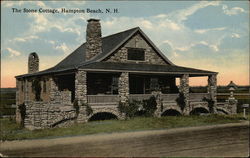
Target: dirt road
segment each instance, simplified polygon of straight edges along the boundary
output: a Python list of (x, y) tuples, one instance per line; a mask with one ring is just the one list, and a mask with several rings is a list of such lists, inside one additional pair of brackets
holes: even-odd
[(226, 156), (235, 157), (247, 157), (249, 154), (249, 122), (245, 122), (243, 123), (236, 123), (220, 125), (197, 127), (181, 128), (166, 130), (159, 130), (147, 131), (131, 132), (108, 134), (101, 134), (85, 136), (68, 137), (64, 138), (31, 140), (6, 142), (1, 143), (0, 153), (9, 156), (72, 156), (95, 157), (99, 156), (104, 157), (109, 156), (130, 157), (134, 156), (139, 157), (151, 156), (155, 157), (168, 156), (209, 156), (228, 157)]

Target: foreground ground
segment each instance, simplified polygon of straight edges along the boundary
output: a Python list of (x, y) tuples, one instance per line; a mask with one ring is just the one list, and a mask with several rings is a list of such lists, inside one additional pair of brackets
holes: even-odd
[(29, 157), (42, 156), (71, 156), (94, 157), (98, 156), (103, 157), (117, 156), (122, 157), (146, 157), (179, 156), (184, 157), (182, 156), (223, 157), (245, 157), (249, 156), (249, 121), (245, 121), (240, 123), (232, 123), (228, 124), (193, 127), (180, 128), (160, 130), (152, 130), (132, 132), (125, 132), (109, 134), (97, 134), (85, 136), (80, 136), (50, 139), (25, 140), (21, 141), (11, 141), (1, 142), (0, 154), (1, 153), (6, 156), (25, 156)]
[(20, 128), (15, 122), (8, 119), (0, 119), (0, 123), (1, 127), (0, 132), (0, 140), (20, 140), (25, 139), (48, 138), (52, 138), (66, 136), (75, 136), (92, 134), (101, 133), (111, 133), (116, 132), (135, 131), (145, 130), (160, 129), (166, 129), (184, 127), (189, 127), (209, 125), (228, 123), (234, 123), (239, 122), (243, 119), (241, 114), (239, 115), (230, 116), (220, 115), (196, 116), (178, 116), (176, 117), (172, 116), (157, 118), (135, 118), (133, 119), (120, 121), (118, 120), (99, 121), (84, 123), (86, 124), (76, 124), (70, 127), (64, 128), (57, 128), (40, 130), (28, 131), (30, 130)]

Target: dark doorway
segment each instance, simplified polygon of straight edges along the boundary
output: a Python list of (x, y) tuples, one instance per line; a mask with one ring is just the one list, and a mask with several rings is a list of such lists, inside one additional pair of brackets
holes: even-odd
[(168, 109), (170, 110), (166, 110), (164, 113), (163, 112), (161, 116), (179, 116), (182, 114), (176, 110), (172, 109)]
[(198, 108), (193, 109), (190, 113), (190, 115), (198, 115), (207, 114), (210, 112), (204, 108), (200, 107)]
[(107, 120), (111, 120), (118, 119), (117, 116), (111, 113), (105, 112), (100, 112), (102, 113), (97, 113), (92, 116), (89, 120), (90, 121), (94, 121)]

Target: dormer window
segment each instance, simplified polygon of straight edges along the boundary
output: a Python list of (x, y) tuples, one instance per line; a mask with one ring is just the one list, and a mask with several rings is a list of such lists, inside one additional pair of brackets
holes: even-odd
[(144, 49), (133, 48), (129, 48), (128, 51), (128, 58), (126, 59), (130, 60), (143, 61), (145, 60), (145, 53)]

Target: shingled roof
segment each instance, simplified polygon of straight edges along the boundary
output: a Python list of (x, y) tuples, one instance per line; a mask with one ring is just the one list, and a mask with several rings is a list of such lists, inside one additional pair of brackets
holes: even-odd
[[(188, 73), (207, 74), (216, 73), (214, 72), (201, 70), (189, 68), (180, 67), (175, 65), (169, 60), (167, 58), (153, 43), (139, 27), (138, 27), (127, 30), (107, 36), (102, 38), (102, 53), (100, 53), (91, 59), (87, 61), (85, 57), (85, 51), (86, 43), (84, 43), (75, 50), (64, 59), (52, 68), (34, 73), (16, 76), (16, 78), (26, 77), (46, 74), (55, 73), (66, 71), (73, 70), (80, 68), (95, 69), (93, 68), (103, 69), (107, 68), (112, 69), (116, 69), (131, 70), (137, 68), (138, 71), (144, 71), (167, 72), (177, 72)], [(136, 32), (139, 32), (165, 61), (171, 65), (152, 66), (154, 65), (144, 64), (140, 66), (131, 64), (111, 63), (106, 63), (100, 62), (105, 58), (111, 54), (115, 51), (133, 36)]]
[(127, 63), (109, 62), (94, 62), (96, 63), (92, 63), (84, 65), (78, 68), (90, 71), (116, 71), (121, 72), (125, 71), (134, 72), (139, 73), (137, 72), (144, 73), (156, 73), (173, 74), (178, 76), (179, 75), (184, 74), (188, 74), (191, 76), (206, 76), (210, 74), (214, 74), (215, 72), (205, 70), (201, 70), (197, 69), (184, 67), (172, 65), (159, 65), (132, 63)]

